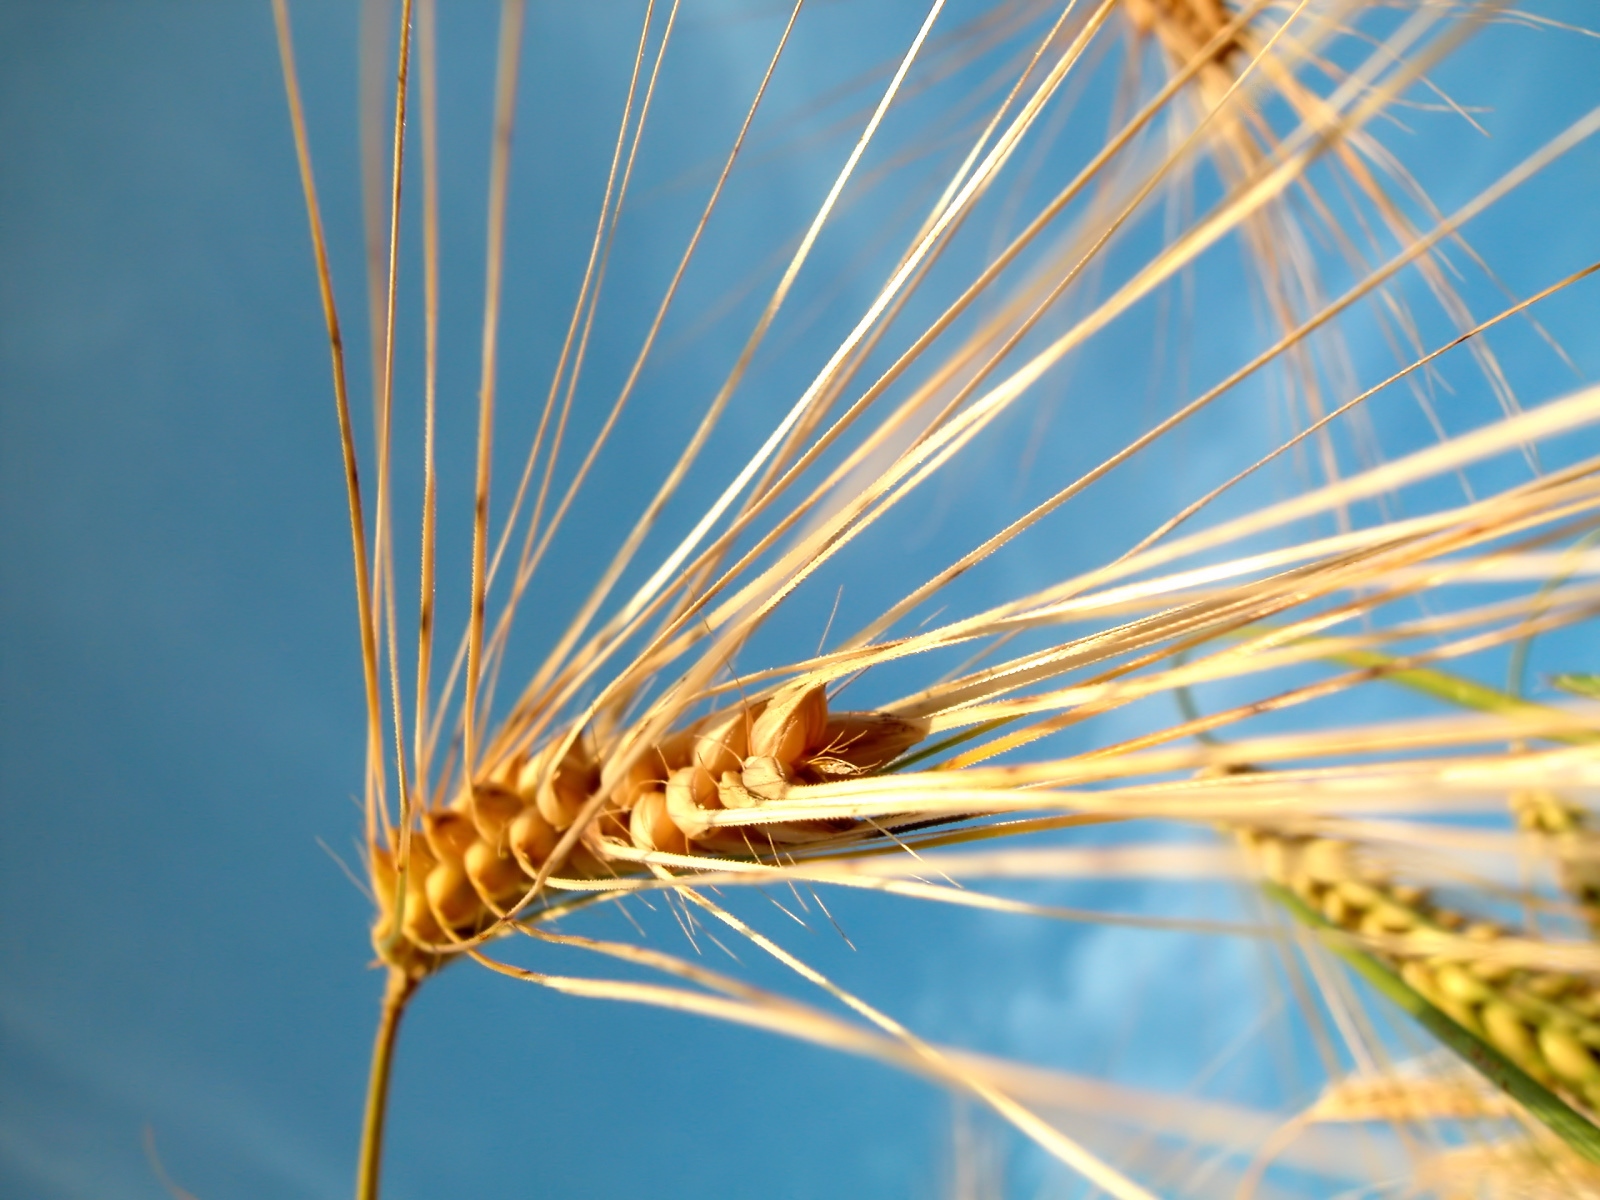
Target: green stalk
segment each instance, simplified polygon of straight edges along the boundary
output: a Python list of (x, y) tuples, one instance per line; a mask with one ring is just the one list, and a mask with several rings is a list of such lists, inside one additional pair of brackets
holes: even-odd
[[(1444, 701), (1458, 707), (1481, 712), (1543, 714), (1559, 711), (1549, 706), (1526, 700), (1502, 690), (1436, 668), (1403, 666), (1404, 659), (1373, 651), (1348, 651), (1328, 654), (1327, 660), (1375, 672), (1383, 679)], [(1572, 744), (1591, 744), (1600, 739), (1597, 735), (1585, 732), (1543, 735), (1549, 740)]]
[(371, 1059), (360, 1150), (355, 1200), (378, 1200), (384, 1131), (394, 1051), (401, 1019), (408, 1003), (420, 983), (419, 979), (398, 968), (390, 967)]

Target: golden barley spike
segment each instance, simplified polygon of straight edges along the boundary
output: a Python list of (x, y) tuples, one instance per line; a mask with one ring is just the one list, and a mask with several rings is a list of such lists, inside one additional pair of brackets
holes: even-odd
[[(608, 839), (642, 850), (684, 855), (763, 855), (834, 838), (857, 827), (854, 821), (823, 820), (765, 824), (756, 835), (713, 828), (707, 813), (780, 804), (792, 786), (856, 779), (886, 767), (923, 738), (927, 722), (874, 712), (830, 712), (823, 684), (800, 681), (764, 698), (703, 718), (643, 754), (606, 796), (599, 819), (564, 868), (580, 878), (612, 878), (619, 872), (604, 847)], [(558, 762), (550, 761), (559, 739), (530, 757), (515, 757), (443, 808), (421, 814), (426, 845), (413, 844), (406, 904), (398, 922), (394, 904), (383, 903), (372, 930), (378, 956), (409, 976), (433, 968), (456, 947), (519, 907), (565, 831), (600, 793), (600, 771), (585, 738), (578, 738)], [(380, 898), (394, 894), (395, 861), (382, 846), (373, 846), (371, 855)]]
[[(1500, 927), (1466, 923), (1359, 851), (1360, 841), (1265, 818), (1241, 795), (1198, 796), (1171, 783), (1219, 753), (1173, 743), (1345, 693), (1382, 673), (1372, 667), (1255, 694), (1226, 711), (1049, 758), (1041, 740), (1172, 690), (1386, 651), (1389, 640), (1428, 635), (1439, 657), (1503, 644), (1516, 633), (1588, 620), (1600, 606), (1590, 585), (1341, 634), (1395, 603), (1450, 586), (1475, 565), (1518, 565), (1594, 522), (1600, 499), (1592, 461), (1443, 511), (1357, 529), (1352, 507), (1600, 420), (1600, 393), (1584, 393), (1346, 479), (1329, 428), (1378, 389), (1329, 409), (1312, 341), (1357, 302), (1372, 300), (1415, 357), (1382, 388), (1466, 344), (1509, 413), (1517, 407), (1491, 356), (1438, 258), (1466, 223), (1600, 128), (1593, 111), (1455, 211), (1416, 229), (1396, 195), (1417, 199), (1408, 179), (1363, 131), (1491, 10), (1420, 6), (1321, 91), (1299, 81), (1363, 6), (1147, 0), (1005, 6), (940, 41), (938, 0), (882, 74), (888, 80), (740, 352), (644, 513), (587, 589), (550, 652), (503, 716), (493, 701), (514, 615), (635, 387), (797, 19), (796, 6), (635, 360), (563, 492), (555, 486), (611, 248), (679, 6), (647, 5), (589, 260), (521, 478), (498, 532), (490, 524), (510, 149), (524, 4), (504, 3), (495, 91), (468, 616), (459, 654), (436, 703), (429, 694), (433, 630), (437, 229), (433, 4), (420, 4), (427, 338), (419, 656), (409, 759), (399, 676), (389, 453), (410, 5), (402, 12), (377, 389), (378, 491), (372, 559), (367, 554), (338, 330), (283, 0), (274, 3), (331, 344), (351, 511), (368, 710), (367, 850), (376, 903), (372, 943), (390, 975), (374, 1054), (357, 1194), (375, 1198), (393, 1042), (407, 1001), (428, 974), (462, 960), (559, 990), (716, 1015), (881, 1058), (966, 1090), (1089, 1181), (1125, 1200), (1151, 1195), (996, 1084), (1000, 1075), (927, 1043), (707, 897), (701, 881), (812, 880), (893, 853), (1081, 824), (1162, 817), (1233, 829), (1296, 905), (1372, 953), (1415, 994), (1578, 1111), (1600, 1106), (1600, 1001), (1583, 971), (1496, 958)], [(732, 661), (787, 599), (990, 430), (1069, 355), (1235, 236), (1255, 254), (1274, 332), (1268, 349), (964, 554), (827, 651), (735, 675)], [(903, 630), (929, 599), (1268, 364), (1284, 365), (1309, 422), (1278, 451), (1320, 438), (1324, 487), (1175, 541), (1166, 535), (1262, 464), (1234, 476), (1109, 565), (978, 613)], [(823, 231), (836, 217), (885, 122), (935, 73), (1043, 17), (1049, 30), (1016, 58), (965, 155), (855, 323), (742, 465), (702, 456)], [(857, 378), (1017, 152), (1120, 27), (1161, 48), (1164, 81), (1057, 195), (970, 278), (856, 399)], [(1479, 760), (1447, 758), (1484, 729), (1444, 725), (1322, 730), (1239, 744), (1280, 780), (1279, 807), (1313, 822), (1374, 779), (1447, 805)], [(674, 900), (681, 927), (730, 930), (863, 1021), (853, 1026), (658, 951), (547, 932), (545, 920), (580, 903), (653, 890)], [(1176, 191), (1203, 159), (1222, 177), (1221, 197), (1093, 300), (1088, 285), (1162, 192)], [(525, 934), (662, 971), (695, 989), (557, 976), (497, 962), (490, 941)], [(1561, 846), (1587, 818), (1557, 784), (1581, 762), (1507, 755), (1519, 819)], [(631, 595), (614, 595), (680, 485), (703, 472), (716, 497)], [(898, 703), (844, 710), (838, 692), (863, 671), (915, 658), (961, 662)], [(1367, 204), (1396, 248), (1358, 247), (1311, 181), (1324, 163)], [(1459, 336), (1427, 357), (1394, 283), (1409, 268), (1423, 278)], [(1302, 202), (1356, 278), (1344, 295), (1326, 303), (1292, 206)], [(1493, 735), (1570, 742), (1581, 712), (1500, 713)], [(397, 819), (386, 797), (380, 647), (386, 647), (399, 795)], [(1571, 854), (1565, 883), (1591, 909), (1598, 884)], [(1315, 517), (1337, 520), (1338, 534), (1305, 540), (1286, 531)], [(1144, 160), (1145, 137), (1166, 117), (1169, 152)], [(514, 536), (523, 546), (509, 587), (495, 575)], [(1297, 773), (1270, 768), (1321, 754), (1342, 762)], [(921, 878), (903, 893), (958, 898)], [(1255, 551), (1248, 539), (1281, 532), (1286, 546)]]

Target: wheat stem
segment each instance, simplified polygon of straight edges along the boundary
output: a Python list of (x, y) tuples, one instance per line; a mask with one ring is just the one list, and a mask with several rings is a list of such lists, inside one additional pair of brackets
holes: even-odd
[(383, 1140), (394, 1051), (402, 1015), (421, 980), (399, 968), (390, 967), (372, 1053), (360, 1146), (356, 1192), (356, 1200), (378, 1200)]

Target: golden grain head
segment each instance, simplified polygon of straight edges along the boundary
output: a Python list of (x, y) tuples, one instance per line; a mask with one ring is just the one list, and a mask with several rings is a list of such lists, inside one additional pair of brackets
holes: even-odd
[[(855, 141), (729, 370), (638, 519), (591, 581), (560, 580), (577, 610), (514, 699), (496, 698), (519, 604), (537, 604), (546, 551), (641, 377), (796, 23), (792, 14), (632, 366), (581, 459), (564, 446), (607, 264), (679, 6), (646, 12), (589, 259), (527, 463), (506, 510), (492, 482), (507, 194), (523, 5), (506, 3), (497, 83), (466, 629), (443, 688), (434, 679), (436, 196), (424, 190), (428, 349), (417, 681), (402, 682), (390, 448), (411, 3), (403, 5), (386, 270), (371, 263), (378, 450), (376, 497), (361, 494), (334, 302), (282, 0), (277, 0), (285, 72), (329, 321), (349, 488), (368, 717), (367, 832), (378, 955), (408, 981), (460, 960), (548, 988), (717, 1016), (895, 1063), (976, 1097), (1092, 1185), (1124, 1200), (1153, 1193), (1022, 1100), (1021, 1076), (932, 1043), (833, 981), (726, 905), (719, 890), (751, 883), (830, 884), (1055, 918), (1086, 916), (961, 887), (962, 868), (1027, 875), (1017, 838), (1109, 825), (1133, 840), (1149, 826), (1230, 833), (1263, 889), (1320, 931), (1282, 966), (1297, 992), (1322, 999), (1299, 1006), (1328, 1066), (1383, 1063), (1391, 1047), (1324, 959), (1328, 948), (1361, 955), (1445, 1020), (1448, 1045), (1489, 1047), (1555, 1096), (1550, 1178), (1580, 1179), (1600, 1146), (1600, 992), (1594, 946), (1509, 922), (1508, 903), (1600, 923), (1600, 873), (1587, 798), (1600, 780), (1600, 720), (1581, 704), (1535, 704), (1469, 676), (1477, 663), (1600, 613), (1586, 552), (1600, 513), (1600, 461), (1539, 467), (1536, 450), (1600, 423), (1600, 388), (1524, 411), (1483, 335), (1597, 270), (1585, 266), (1481, 321), (1458, 291), (1467, 225), (1600, 129), (1600, 109), (1580, 119), (1451, 212), (1440, 212), (1368, 127), (1431, 88), (1436, 61), (1499, 8), (1421, 5), (1370, 24), (1365, 4), (1238, 5), (1209, 0), (1000, 5), (940, 40), (938, 3), (869, 85)], [(1251, 255), (1267, 347), (999, 525), (833, 642), (776, 638), (778, 661), (739, 662), (788, 603), (867, 543), (1109, 328), (1185, 285), (1225, 240)], [(774, 327), (824, 231), (861, 188), (886, 121), (999, 46), (1010, 56), (982, 89), (930, 124), (961, 151), (847, 335), (760, 432), (748, 460), (712, 444)], [(1100, 481), (1268, 369), (1277, 368), (1298, 426), (1110, 562), (953, 614), (932, 608), (953, 585), (1000, 560)], [(1528, 1163), (1520, 1103), (1393, 1076), (1330, 1093), (1274, 1133), (1272, 1117), (1237, 1177), (1248, 1195), (1276, 1154), (1321, 1120), (1491, 1120), (1483, 1163)], [(697, 928), (729, 933), (828, 997), (849, 1019), (650, 946), (550, 931), (565, 906), (660, 894), (697, 951)], [(1437, 359), (1466, 344), (1505, 419), (1353, 472), (1343, 460), (1371, 448), (1364, 412), (1384, 389), (1405, 384), (1434, 424)], [(1015, 178), (1047, 163), (1050, 114), (1068, 115), (1106, 45), (1133, 33), (1108, 138), (1043, 202)], [(491, 941), (526, 936), (662, 973), (666, 983), (546, 974), (491, 955)], [(1302, 456), (1321, 479), (1235, 516), (1199, 519), (1265, 467)], [(1365, 390), (1337, 331), (1358, 310), (1398, 349), (1401, 368)], [(1446, 717), (1367, 720), (1359, 698), (1390, 685), (1444, 702)], [(1519, 457), (1531, 476), (1441, 502), (1440, 482)], [(840, 693), (865, 674), (911, 680), (901, 698), (845, 710)], [(666, 542), (667, 513), (686, 479), (723, 489)], [(1476, 890), (1482, 860), (1536, 864), (1549, 877)], [(424, 130), (434, 119), (433, 4), (421, 3)], [(1449, 1151), (1408, 1159), (1409, 1180), (1453, 1180), (1467, 1160)], [(373, 1198), (385, 1079), (376, 1070), (363, 1182)], [(990, 249), (972, 263), (944, 252), (998, 209)], [(922, 858), (967, 843), (1001, 847), (967, 860)], [(1352, 284), (1324, 296), (1323, 254)], [(1102, 913), (1105, 922), (1162, 927), (1160, 916)], [(1430, 310), (1421, 320), (1400, 280), (1414, 276)], [(877, 171), (897, 185), (923, 148)], [(1183, 719), (1149, 716), (1175, 699)], [(429, 132), (423, 174), (439, 171)], [(1509, 828), (1484, 831), (1490, 806)]]
[[(524, 761), (515, 760), (496, 774), (515, 786), (482, 781), (457, 796), (450, 807), (426, 810), (419, 816), (425, 839), (412, 839), (412, 870), (422, 880), (423, 912), (407, 914), (403, 930), (412, 947), (384, 949), (392, 934), (392, 906), (381, 906), (372, 935), (381, 952), (411, 963), (420, 955), (443, 955), (531, 898), (534, 881), (558, 848), (560, 833), (598, 802), (598, 817), (561, 868), (579, 879), (610, 879), (638, 867), (614, 860), (607, 849), (623, 842), (640, 851), (696, 856), (780, 854), (787, 847), (832, 841), (858, 827), (851, 819), (766, 823), (755, 837), (744, 831), (716, 830), (704, 814), (721, 809), (754, 808), (783, 801), (792, 786), (862, 777), (888, 765), (923, 738), (927, 722), (874, 712), (830, 712), (824, 684), (801, 681), (766, 697), (692, 723), (639, 755), (602, 800), (599, 767), (586, 750), (587, 737), (554, 740)], [(389, 851), (375, 845), (372, 859), (391, 872)]]

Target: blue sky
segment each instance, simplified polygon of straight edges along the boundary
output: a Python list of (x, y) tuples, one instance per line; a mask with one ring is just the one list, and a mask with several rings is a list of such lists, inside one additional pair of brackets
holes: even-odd
[[(379, 976), (366, 968), (368, 906), (322, 845), (352, 861), (364, 726), (344, 504), (323, 334), (267, 4), (12, 4), (0, 6), (0, 776), (6, 815), (0, 859), (0, 1196), (163, 1196), (141, 1144), (146, 1126), (173, 1177), (201, 1198), (347, 1195)], [(945, 1187), (951, 1104), (939, 1090), (874, 1065), (682, 1016), (576, 1001), (459, 968), (430, 983), (408, 1018), (395, 1082), (389, 1196), (930, 1196)], [(1247, 955), (1224, 943), (1053, 926), (859, 896), (835, 904), (853, 951), (824, 923), (794, 934), (797, 949), (930, 1037), (1086, 1071), (1133, 1064), (1124, 1077), (1172, 1087), (1248, 1029), (1256, 1013), (1234, 1002)], [(505, 349), (506, 444), (527, 424), (580, 273), (639, 6), (533, 6), (513, 201)], [(692, 172), (727, 143), (777, 28), (769, 6), (738, 20), (728, 6), (689, 5), (606, 295), (587, 394), (597, 402), (619, 379), (705, 189)], [(929, 571), (1177, 393), (1176, 363), (1150, 366), (1148, 312), (1116, 330), (871, 548), (897, 571)], [(1440, 79), (1493, 133), (1485, 139), (1448, 114), (1416, 113), (1383, 134), (1448, 210), (1600, 98), (1597, 42), (1569, 32), (1498, 29), (1468, 48)], [(493, 7), (461, 6), (445, 40), (445, 280), (445, 528), (465, 530)], [(958, 595), (956, 604), (1015, 594), (1103, 558), (1242, 460), (1269, 430), (1223, 415)], [(662, 443), (725, 367), (751, 314), (748, 302), (705, 330), (669, 323), (662, 359), (556, 549), (551, 577), (580, 577), (634, 509)], [(296, 35), (359, 394), (364, 382), (353, 5), (300, 4)], [(760, 363), (716, 453), (737, 453), (861, 308), (888, 252), (872, 233), (906, 196), (873, 194), (823, 244), (790, 309), (816, 318)], [(1472, 231), (1474, 243), (1520, 296), (1600, 256), (1600, 155), (1587, 146)], [(706, 312), (806, 221), (847, 145), (836, 135), (765, 160), (738, 193), (684, 302)], [(913, 5), (819, 5), (777, 85), (777, 112), (903, 47), (921, 16)], [(1257, 339), (1235, 254), (1213, 259), (1213, 336), (1188, 361), (1193, 381), (1207, 383)], [(1594, 281), (1541, 312), (1588, 379), (1600, 369)], [(1530, 402), (1557, 395), (1577, 382), (1531, 335), (1509, 333), (1502, 348)], [(837, 580), (798, 598), (784, 639), (820, 637)], [(1426, 426), (1401, 397), (1374, 418), (1390, 454), (1414, 443)], [(1461, 365), (1451, 429), (1488, 418), (1486, 394)], [(1059, 1178), (1002, 1138), (1020, 1196)], [(1351, 353), (1362, 379), (1381, 377), (1382, 343), (1358, 324)], [(417, 380), (416, 304), (403, 314), (402, 391)], [(400, 418), (402, 506), (414, 485), (415, 416)], [(722, 478), (709, 466), (666, 522), (675, 530)], [(543, 593), (522, 653), (575, 601)], [(1153, 980), (1137, 1004), (1105, 988), (1110, 966)], [(440, 579), (461, 579), (465, 541), (444, 546)], [(1081, 136), (1103, 132), (1107, 99), (1090, 94)], [(845, 593), (864, 613), (888, 594), (868, 582)], [(440, 599), (446, 625), (465, 608), (461, 587)], [(1019, 445), (1045, 449), (1010, 473)], [(1150, 1041), (1128, 1048), (1136, 1016)], [(1539, 10), (1578, 20), (1578, 4)], [(614, 916), (593, 930), (626, 935)]]

